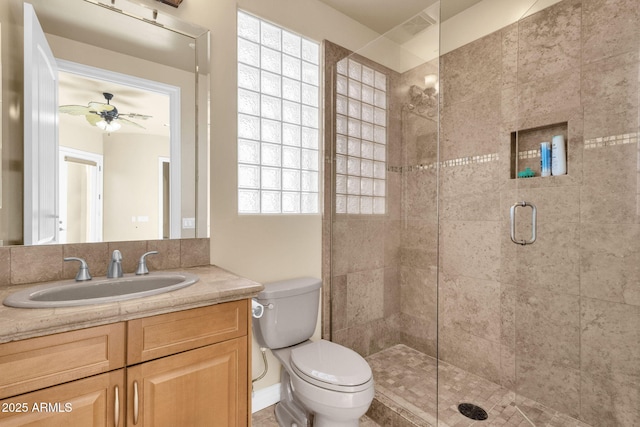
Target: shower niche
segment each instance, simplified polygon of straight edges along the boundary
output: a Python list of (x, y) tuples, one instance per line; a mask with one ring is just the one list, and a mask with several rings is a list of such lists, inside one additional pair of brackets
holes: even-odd
[[(510, 178), (514, 179), (518, 178), (518, 172), (525, 171), (528, 167), (534, 174), (534, 178), (541, 178), (541, 162), (540, 143), (545, 142), (551, 143), (553, 135), (563, 135), (565, 142), (565, 153), (567, 160), (567, 174), (569, 173), (568, 156), (569, 139), (568, 136), (568, 122), (560, 122), (558, 123), (532, 128), (519, 130), (511, 132), (511, 142), (510, 151), (511, 155), (510, 164)], [(552, 177), (543, 177), (546, 178), (554, 178)]]

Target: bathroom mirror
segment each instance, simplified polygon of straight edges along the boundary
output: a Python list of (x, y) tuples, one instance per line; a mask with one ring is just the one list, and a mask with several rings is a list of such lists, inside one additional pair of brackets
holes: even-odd
[[(30, 167), (30, 158), (23, 158), (24, 184), (10, 177), (23, 191), (3, 197), (2, 206), (14, 214), (2, 217), (3, 227), (13, 232), (12, 236), (2, 238), (5, 244), (68, 243), (203, 237), (208, 237), (208, 160), (209, 30), (176, 19), (164, 12), (125, 0), (29, 0), (58, 65), (58, 107), (56, 125), (59, 149), (57, 159), (41, 159), (39, 164), (57, 161), (56, 181), (58, 211), (55, 215), (29, 208), (31, 197), (39, 191), (35, 176), (41, 173), (41, 167)], [(57, 235), (53, 240), (30, 236), (30, 220), (39, 221), (38, 216), (49, 222), (48, 227), (55, 226)], [(117, 109), (118, 116), (110, 121), (100, 112), (111, 111), (111, 105)], [(23, 38), (21, 25), (15, 25), (10, 34), (18, 40)], [(14, 5), (13, 18), (22, 7), (22, 0), (10, 0)], [(19, 144), (4, 140), (4, 145), (11, 143), (14, 157), (20, 150)], [(14, 231), (24, 227), (25, 231), (21, 241)], [(25, 199), (24, 218), (17, 213)], [(29, 132), (25, 130), (24, 145), (29, 146)], [(28, 104), (26, 83), (24, 104)]]

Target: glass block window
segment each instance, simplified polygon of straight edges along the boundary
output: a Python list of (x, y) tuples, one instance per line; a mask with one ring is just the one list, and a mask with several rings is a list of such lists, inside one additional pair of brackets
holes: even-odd
[(242, 11), (238, 12), (238, 212), (248, 214), (319, 214), (319, 77), (319, 44)]
[(336, 213), (361, 214), (386, 214), (386, 166), (387, 120), (387, 76), (352, 59), (348, 58), (340, 61), (337, 65), (336, 104)]

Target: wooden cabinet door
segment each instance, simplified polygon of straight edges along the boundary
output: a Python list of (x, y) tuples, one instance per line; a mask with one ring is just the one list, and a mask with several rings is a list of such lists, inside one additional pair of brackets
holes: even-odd
[(242, 337), (133, 366), (127, 369), (128, 397), (127, 426), (162, 427), (188, 426), (193, 427), (225, 427), (246, 426), (248, 422), (247, 338)]
[(20, 395), (25, 393), (111, 371), (125, 366), (125, 324), (121, 322), (112, 324), (17, 341), (0, 344), (0, 399)]
[(124, 426), (124, 405), (125, 393), (124, 369), (114, 371), (25, 394), (0, 401), (0, 427), (17, 427), (21, 426), (38, 427), (101, 427)]
[(220, 304), (127, 321), (127, 366), (143, 362), (232, 339), (247, 335), (250, 321), (249, 314), (249, 300), (243, 300)]

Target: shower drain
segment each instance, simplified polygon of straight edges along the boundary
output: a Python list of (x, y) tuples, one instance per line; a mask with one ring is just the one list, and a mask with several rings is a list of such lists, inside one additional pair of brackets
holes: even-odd
[(487, 420), (488, 416), (487, 412), (482, 408), (478, 406), (471, 403), (460, 403), (458, 407), (459, 412), (466, 417), (475, 420)]

